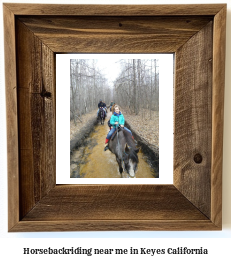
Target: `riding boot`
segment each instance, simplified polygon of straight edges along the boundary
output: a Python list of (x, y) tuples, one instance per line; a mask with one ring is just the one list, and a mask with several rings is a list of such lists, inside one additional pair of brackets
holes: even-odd
[(109, 139), (106, 138), (105, 143), (106, 147), (105, 145), (104, 151), (105, 151), (109, 149), (108, 145)]

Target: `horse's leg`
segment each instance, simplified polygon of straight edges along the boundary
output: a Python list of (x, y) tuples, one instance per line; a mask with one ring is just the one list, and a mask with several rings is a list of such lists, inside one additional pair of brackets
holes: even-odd
[(123, 168), (122, 167), (122, 163), (120, 159), (116, 157), (117, 162), (119, 166), (119, 171), (121, 175), (121, 179), (122, 178)]

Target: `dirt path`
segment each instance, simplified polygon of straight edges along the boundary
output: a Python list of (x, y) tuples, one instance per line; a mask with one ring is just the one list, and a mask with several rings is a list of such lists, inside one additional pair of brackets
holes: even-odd
[[(119, 178), (121, 177), (118, 169), (118, 165), (115, 158), (115, 155), (108, 150), (105, 153), (104, 149), (105, 143), (105, 138), (109, 130), (107, 123), (112, 113), (108, 113), (108, 117), (105, 121), (105, 125), (98, 124), (90, 135), (77, 150), (72, 150), (71, 161), (71, 177), (74, 178)], [(152, 178), (157, 177), (153, 170), (147, 162), (147, 157), (141, 152), (138, 153), (139, 161), (138, 170), (136, 174), (136, 178)], [(123, 177), (128, 178), (128, 177), (125, 173)]]

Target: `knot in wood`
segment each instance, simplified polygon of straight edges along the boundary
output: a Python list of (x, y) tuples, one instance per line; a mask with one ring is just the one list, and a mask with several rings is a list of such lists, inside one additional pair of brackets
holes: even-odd
[(198, 164), (200, 164), (202, 161), (202, 155), (198, 153), (196, 154), (195, 154), (194, 158), (194, 162)]
[(41, 97), (49, 99), (51, 99), (51, 95), (52, 97), (51, 93), (44, 90), (40, 93)]

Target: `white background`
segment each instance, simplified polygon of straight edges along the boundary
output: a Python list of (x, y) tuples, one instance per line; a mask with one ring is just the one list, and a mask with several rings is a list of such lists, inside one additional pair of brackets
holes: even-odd
[[(94, 54), (88, 55), (84, 54), (80, 55), (74, 54), (58, 54), (56, 57), (56, 103), (57, 107), (56, 112), (56, 184), (173, 184), (173, 103), (173, 54), (148, 54), (144, 55), (138, 54), (130, 54), (122, 55), (116, 54), (104, 55)], [(107, 60), (111, 61), (115, 59), (159, 59), (159, 74), (160, 92), (159, 97), (160, 101), (159, 116), (159, 142), (160, 146), (159, 155), (159, 179), (148, 179), (144, 178), (130, 179), (111, 178), (104, 179), (96, 178), (80, 179), (70, 178), (70, 97), (70, 59), (100, 59), (104, 59), (107, 65)], [(63, 92), (64, 87), (67, 91)]]
[[(191, 260), (210, 260), (213, 258), (220, 258), (220, 260), (230, 260), (231, 226), (231, 212), (230, 208), (231, 190), (231, 159), (231, 122), (230, 118), (231, 104), (231, 76), (230, 72), (231, 62), (231, 1), (216, 0), (192, 1), (184, 0), (180, 1), (162, 0), (141, 0), (95, 1), (72, 1), (68, 0), (60, 1), (36, 1), (42, 3), (89, 4), (163, 4), (224, 3), (228, 4), (227, 22), (226, 65), (225, 113), (223, 172), (223, 231), (214, 231), (200, 232), (202, 231), (164, 232), (133, 231), (131, 232), (74, 232), (68, 233), (64, 232), (38, 233), (7, 233), (7, 177), (6, 154), (6, 129), (5, 106), (4, 67), (4, 60), (2, 10), (2, 0), (1, 0), (0, 13), (1, 13), (0, 26), (0, 101), (0, 236), (1, 240), (0, 245), (0, 254), (3, 260), (12, 260), (13, 257), (18, 259), (22, 257), (29, 260), (41, 260), (41, 256), (22, 256), (22, 247), (52, 247), (56, 246), (75, 247), (81, 246), (84, 247), (129, 248), (133, 246), (137, 248), (141, 247), (152, 248), (167, 248), (175, 246), (192, 248), (201, 246), (209, 249), (209, 255), (187, 256), (182, 255), (168, 256), (169, 255), (151, 257), (143, 254), (142, 258), (160, 260)], [(92, 257), (65, 256), (65, 260), (85, 260), (85, 258), (105, 260), (111, 257), (106, 256)], [(44, 259), (55, 260), (63, 260), (63, 256), (44, 256)], [(32, 1), (13, 1), (15, 2), (36, 3)], [(119, 256), (119, 258), (127, 260), (128, 256)], [(140, 261), (140, 255), (132, 258)], [(4, 2), (13, 2), (11, 1), (5, 0)]]

